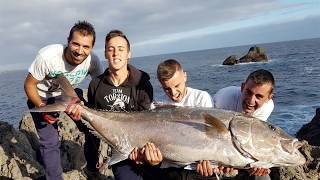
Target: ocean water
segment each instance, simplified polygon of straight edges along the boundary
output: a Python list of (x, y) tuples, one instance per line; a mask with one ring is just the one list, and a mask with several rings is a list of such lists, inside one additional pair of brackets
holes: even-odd
[[(188, 86), (208, 91), (213, 96), (217, 90), (227, 86), (239, 86), (252, 71), (262, 68), (266, 69), (272, 72), (275, 78), (276, 83), (274, 100), (275, 104), (275, 108), (268, 121), (286, 130), (289, 134), (294, 135), (301, 126), (311, 120), (315, 113), (316, 108), (320, 107), (320, 90), (319, 86), (320, 78), (320, 38), (314, 39), (262, 44), (255, 44), (264, 48), (270, 60), (265, 63), (252, 63), (229, 66), (221, 65), (225, 58), (233, 54), (241, 57), (246, 54), (249, 49), (252, 45), (196, 51), (178, 53), (134, 58), (130, 59), (129, 63), (149, 73), (151, 77), (151, 81), (154, 87), (154, 91), (155, 97), (159, 97), (163, 92), (156, 78), (156, 69), (158, 64), (165, 59), (174, 58), (180, 62), (187, 73), (188, 81)], [(27, 111), (26, 103), (26, 99), (23, 88), (23, 83), (28, 70), (26, 66), (24, 70), (4, 71), (0, 72), (0, 120), (8, 122), (16, 127), (21, 119), (23, 112)], [(89, 79), (81, 84), (82, 89), (88, 87)]]

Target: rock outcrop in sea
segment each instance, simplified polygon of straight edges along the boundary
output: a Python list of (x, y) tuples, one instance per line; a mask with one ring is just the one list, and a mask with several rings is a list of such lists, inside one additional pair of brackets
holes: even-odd
[(265, 55), (265, 51), (262, 47), (254, 46), (250, 48), (247, 54), (239, 59), (238, 59), (236, 55), (232, 55), (228, 57), (224, 60), (223, 65), (232, 65), (241, 63), (258, 62), (264, 62), (268, 61), (268, 58), (266, 54)]
[[(22, 118), (19, 130), (16, 129), (11, 125), (0, 120), (0, 179), (8, 179), (21, 180), (42, 179), (44, 175), (44, 170), (37, 155), (39, 145), (38, 138), (33, 122), (29, 113), (27, 113)], [(319, 124), (320, 118), (320, 109), (317, 109), (317, 113), (310, 123), (301, 128), (297, 136), (302, 140), (308, 140), (310, 144), (306, 141), (304, 141), (304, 145), (301, 149), (301, 151), (305, 156), (308, 162), (304, 165), (295, 167), (289, 167), (273, 168), (271, 175), (272, 179), (290, 180), (294, 179), (299, 180), (315, 180), (320, 179), (320, 149), (319, 145), (320, 133), (320, 128)], [(61, 145), (61, 156), (64, 175), (64, 180), (82, 180), (86, 179), (82, 173), (82, 169), (85, 165), (85, 160), (83, 152), (84, 134), (78, 130), (78, 128), (74, 122), (66, 114), (61, 113), (58, 127)], [(101, 176), (104, 179), (114, 179), (111, 170), (105, 165), (101, 167)], [(107, 145), (104, 143), (102, 150), (102, 157), (107, 160)]]

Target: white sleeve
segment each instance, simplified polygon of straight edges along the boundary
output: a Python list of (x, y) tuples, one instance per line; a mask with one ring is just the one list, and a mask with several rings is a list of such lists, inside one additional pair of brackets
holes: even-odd
[(200, 101), (200, 105), (201, 107), (205, 107), (209, 108), (213, 107), (213, 104), (212, 99), (208, 92), (204, 91), (203, 90), (202, 96)]
[(262, 105), (263, 106), (258, 109), (253, 113), (253, 117), (255, 117), (264, 121), (267, 121), (268, 118), (271, 114), (274, 108), (274, 103), (272, 99), (270, 100)]
[(240, 94), (241, 92), (239, 87), (231, 86), (219, 90), (214, 96), (213, 98), (213, 102), (214, 108), (229, 110), (235, 111), (239, 111), (238, 103), (240, 96)]
[(92, 53), (91, 56), (91, 61), (89, 71), (89, 73), (92, 79), (95, 77), (96, 77), (102, 74), (102, 67), (99, 59), (97, 55), (96, 57), (96, 55)]
[(46, 60), (42, 58), (43, 57), (39, 54), (38, 54), (35, 59), (32, 63), (30, 67), (29, 68), (29, 73), (31, 73), (34, 78), (40, 81), (44, 79), (49, 72), (49, 69)]

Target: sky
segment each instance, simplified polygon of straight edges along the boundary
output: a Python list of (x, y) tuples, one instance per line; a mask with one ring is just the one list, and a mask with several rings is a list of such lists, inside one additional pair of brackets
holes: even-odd
[(226, 0), (222, 1), (212, 0), (119, 0), (115, 1), (97, 0), (12, 0), (8, 1), (0, 1), (0, 46), (1, 52), (0, 65), (1, 69), (27, 68), (34, 59), (39, 49), (47, 45), (59, 43), (66, 44), (70, 29), (78, 20), (86, 20), (94, 25), (97, 35), (94, 51), (103, 61), (104, 36), (112, 29), (122, 30), (128, 37), (132, 46), (131, 52), (134, 57), (207, 49), (253, 44), (313, 38), (320, 38), (320, 0), (241, 0)]

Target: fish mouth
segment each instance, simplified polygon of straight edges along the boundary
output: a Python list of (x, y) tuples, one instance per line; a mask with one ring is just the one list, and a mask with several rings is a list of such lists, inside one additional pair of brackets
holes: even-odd
[(306, 160), (305, 156), (298, 150), (305, 145), (304, 143), (295, 138), (296, 139), (291, 140), (290, 144), (289, 142), (282, 144), (282, 147), (285, 152), (289, 154), (285, 154), (279, 159), (281, 159), (279, 163), (275, 163), (279, 166), (296, 166), (305, 164)]
[(292, 140), (288, 139), (286, 139), (280, 140), (282, 148), (284, 148), (282, 149), (288, 153), (292, 154), (304, 145), (302, 142), (301, 142), (296, 138)]

